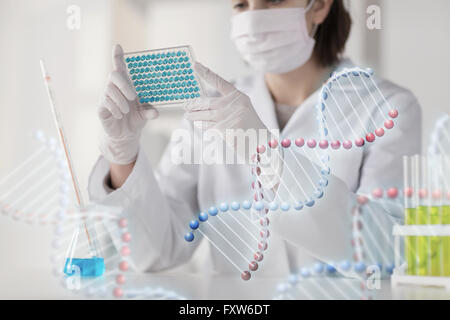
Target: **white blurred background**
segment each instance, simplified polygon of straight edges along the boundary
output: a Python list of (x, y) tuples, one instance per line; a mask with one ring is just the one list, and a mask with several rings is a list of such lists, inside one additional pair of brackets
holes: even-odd
[[(111, 64), (111, 48), (114, 43), (121, 43), (126, 52), (185, 44), (193, 45), (197, 59), (229, 80), (249, 72), (240, 60), (229, 38), (229, 20), (231, 12), (231, 0), (69, 0), (1, 0), (0, 5), (0, 73), (0, 178), (27, 156), (34, 145), (31, 135), (38, 128), (51, 135), (56, 134), (39, 68), (39, 58), (45, 58), (63, 118), (83, 193), (86, 189), (90, 169), (98, 156), (97, 141), (101, 128), (96, 116), (96, 104), (102, 92)], [(346, 2), (353, 16), (353, 28), (346, 54), (362, 67), (371, 66), (378, 74), (412, 90), (418, 98), (423, 108), (424, 147), (436, 117), (445, 112), (450, 112), (450, 94), (448, 76), (450, 72), (450, 18), (450, 0), (425, 1), (421, 0), (350, 0)], [(29, 297), (45, 297), (45, 293), (37, 285), (50, 279), (47, 274), (40, 279), (27, 275), (27, 267), (48, 268), (51, 229), (31, 227), (0, 216), (0, 289), (0, 297), (22, 296)], [(157, 162), (172, 131), (177, 125), (182, 113), (175, 111), (161, 113), (162, 117), (147, 126), (144, 137), (147, 151), (154, 166)], [(381, 30), (369, 30), (366, 26), (368, 6), (374, 4), (381, 8)], [(70, 30), (66, 23), (71, 14), (66, 11), (73, 4), (81, 9), (80, 29)], [(16, 291), (11, 285), (13, 281), (28, 282), (30, 288), (27, 293)]]

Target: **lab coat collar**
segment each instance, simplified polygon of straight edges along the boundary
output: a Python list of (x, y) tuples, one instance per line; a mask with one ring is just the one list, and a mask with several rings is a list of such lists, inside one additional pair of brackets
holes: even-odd
[[(249, 93), (250, 98), (257, 113), (261, 120), (269, 130), (279, 130), (279, 127), (275, 109), (275, 105), (265, 81), (264, 73), (256, 73), (254, 80), (254, 84)], [(319, 88), (306, 99), (302, 104), (298, 106), (286, 125), (281, 132), (285, 136), (298, 129), (298, 124), (301, 123), (300, 119), (304, 120), (308, 119), (305, 114), (313, 115), (316, 119), (316, 111), (314, 107), (318, 100)], [(352, 60), (345, 58), (340, 61), (334, 69), (335, 70), (353, 66)]]
[[(280, 130), (277, 119), (275, 105), (265, 81), (264, 74), (260, 73), (255, 75), (253, 88), (250, 89), (249, 95), (256, 111), (261, 120), (269, 130)], [(299, 119), (304, 119), (305, 113), (311, 112), (315, 112), (314, 106), (317, 99), (318, 91), (316, 91), (305, 100), (301, 105), (297, 107), (294, 113), (286, 125), (281, 132), (285, 136), (296, 127), (298, 128)]]
[(264, 75), (263, 73), (259, 73), (255, 75), (254, 84), (250, 90), (248, 94), (250, 97), (253, 105), (259, 117), (269, 130), (279, 130), (279, 127), (276, 115), (274, 102), (265, 82)]

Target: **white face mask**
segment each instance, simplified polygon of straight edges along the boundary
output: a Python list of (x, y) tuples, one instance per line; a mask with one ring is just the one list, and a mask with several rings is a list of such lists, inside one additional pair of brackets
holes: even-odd
[(274, 9), (252, 10), (238, 14), (232, 17), (231, 37), (244, 60), (253, 68), (260, 71), (280, 74), (292, 71), (306, 63), (312, 55), (315, 41), (308, 33), (305, 13), (314, 5), (314, 0), (305, 8), (290, 8)]

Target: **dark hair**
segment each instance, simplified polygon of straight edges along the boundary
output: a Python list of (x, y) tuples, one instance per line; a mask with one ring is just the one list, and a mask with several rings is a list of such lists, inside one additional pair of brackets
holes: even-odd
[(345, 7), (343, 0), (334, 0), (331, 7), (328, 15), (321, 25), (319, 25), (314, 37), (316, 41), (313, 54), (319, 64), (324, 67), (332, 66), (339, 61), (340, 55), (343, 51), (350, 32), (352, 21), (349, 13)]

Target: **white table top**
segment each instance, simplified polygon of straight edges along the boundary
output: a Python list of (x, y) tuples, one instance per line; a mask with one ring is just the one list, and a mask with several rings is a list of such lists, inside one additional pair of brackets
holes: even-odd
[[(138, 274), (128, 273), (125, 290), (141, 290), (146, 287), (161, 288), (174, 292), (180, 296), (189, 299), (272, 299), (279, 295), (277, 288), (281, 282), (286, 283), (286, 279), (272, 278), (256, 278), (246, 282), (235, 276), (203, 276), (195, 274), (189, 274), (178, 272), (168, 272), (156, 274)], [(51, 270), (23, 268), (22, 277), (8, 277), (6, 273), (0, 274), (0, 299), (84, 299), (90, 297), (81, 292), (71, 291), (64, 287), (63, 282), (59, 280), (52, 274)], [(361, 299), (360, 281), (338, 278), (329, 278), (325, 277), (303, 280), (295, 286), (285, 291), (284, 298), (303, 299)], [(422, 288), (407, 286), (391, 287), (389, 280), (382, 280), (380, 289), (370, 290), (370, 295), (375, 299), (450, 299), (450, 293), (441, 288)], [(102, 296), (95, 295), (91, 298), (102, 298)], [(108, 287), (109, 290), (114, 287)]]
[[(56, 277), (53, 273), (50, 258), (52, 252), (48, 245), (51, 241), (52, 228), (38, 228), (18, 223), (6, 218), (0, 220), (2, 229), (0, 236), (0, 299), (82, 299), (88, 297), (81, 293), (77, 294), (64, 287), (63, 279)], [(190, 274), (172, 271), (158, 274), (144, 274), (139, 275), (128, 273), (125, 290), (130, 288), (141, 289), (147, 287), (156, 288), (160, 287), (174, 292), (188, 299), (271, 299), (277, 296), (277, 288), (280, 283), (286, 283), (286, 279), (276, 278), (259, 278), (255, 272), (255, 277), (247, 282), (242, 281), (238, 275), (223, 276), (225, 275), (206, 276), (198, 274)], [(340, 278), (315, 278), (310, 280), (302, 281), (298, 285), (285, 292), (295, 299), (306, 299), (310, 298), (321, 299), (357, 299), (361, 298), (360, 284), (359, 280), (347, 280)], [(392, 289), (389, 280), (382, 280), (381, 288), (370, 292), (375, 299), (450, 299), (450, 293), (443, 289), (402, 286)], [(115, 286), (112, 279), (106, 279), (110, 287), (108, 291)]]

